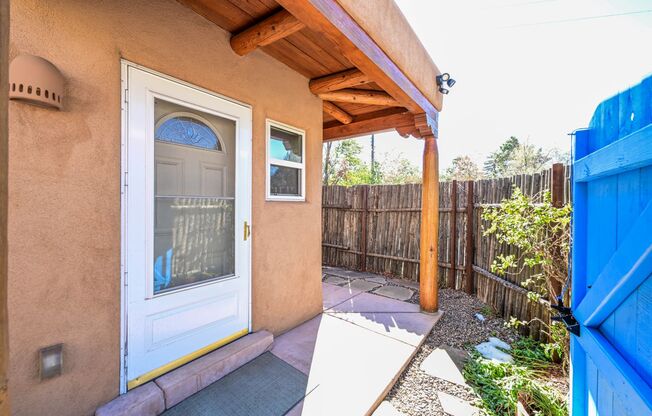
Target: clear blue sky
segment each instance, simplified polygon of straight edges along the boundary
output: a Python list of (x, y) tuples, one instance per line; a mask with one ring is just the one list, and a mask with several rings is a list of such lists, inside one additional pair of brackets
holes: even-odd
[[(395, 0), (440, 69), (451, 74), (458, 82), (444, 101), (444, 108), (440, 116), (440, 167), (445, 169), (456, 155), (467, 154), (479, 163), (507, 137), (514, 135), (545, 148), (569, 149), (570, 140), (566, 133), (587, 125), (596, 105), (602, 100), (635, 83), (652, 72), (652, 0)], [(420, 164), (422, 142), (413, 138), (404, 139), (393, 132), (376, 135), (377, 151), (380, 160), (383, 153), (402, 153), (412, 161)], [(369, 155), (369, 136), (359, 139), (364, 146), (364, 157)]]

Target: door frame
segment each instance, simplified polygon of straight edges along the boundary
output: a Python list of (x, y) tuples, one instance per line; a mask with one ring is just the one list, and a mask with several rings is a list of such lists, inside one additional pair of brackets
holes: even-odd
[[(128, 86), (128, 69), (131, 67), (196, 90), (220, 99), (228, 101), (246, 108), (252, 113), (249, 142), (250, 153), (243, 168), (247, 173), (249, 177), (250, 192), (242, 203), (242, 209), (252, 224), (252, 185), (253, 181), (252, 170), (253, 138), (253, 113), (251, 105), (206, 89), (124, 59), (120, 59), (121, 75), (120, 96), (121, 118), (120, 195), (120, 214), (121, 218), (120, 237), (120, 364), (119, 391), (121, 395), (127, 392), (127, 362), (126, 358), (127, 348), (127, 323), (128, 316), (126, 254), (127, 220), (127, 194), (126, 190), (127, 182), (128, 106), (127, 98)], [(248, 331), (252, 332), (252, 265), (251, 261), (252, 251), (251, 236), (246, 252), (247, 264), (244, 266), (248, 273)]]

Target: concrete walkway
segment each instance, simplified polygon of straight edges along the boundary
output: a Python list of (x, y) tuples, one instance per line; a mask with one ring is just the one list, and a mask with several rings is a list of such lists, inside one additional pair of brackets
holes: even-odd
[(324, 313), (276, 338), (270, 351), (308, 376), (307, 394), (303, 401), (290, 411), (288, 415), (370, 415), (380, 403), (425, 339), (441, 315), (420, 314), (418, 305), (360, 291), (348, 286), (339, 286), (323, 283)]

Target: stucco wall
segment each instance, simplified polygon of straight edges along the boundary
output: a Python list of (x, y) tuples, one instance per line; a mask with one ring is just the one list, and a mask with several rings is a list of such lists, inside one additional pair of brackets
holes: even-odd
[[(320, 229), (321, 101), (309, 93), (306, 79), (259, 51), (240, 58), (228, 47), (228, 34), (174, 1), (134, 0), (45, 2), (40, 0), (12, 0), (10, 58), (24, 52), (42, 56), (54, 63), (66, 77), (65, 108), (60, 112), (10, 102), (9, 240), (10, 380), (13, 412), (17, 415), (54, 415), (91, 414), (96, 406), (116, 396), (119, 388), (120, 326), (120, 57), (253, 105), (253, 254), (253, 329), (268, 329), (278, 334), (321, 311), (320, 261)], [(307, 130), (307, 203), (265, 202), (265, 121), (267, 117)], [(65, 345), (64, 376), (44, 382), (38, 380), (37, 351), (41, 347), (61, 342)]]

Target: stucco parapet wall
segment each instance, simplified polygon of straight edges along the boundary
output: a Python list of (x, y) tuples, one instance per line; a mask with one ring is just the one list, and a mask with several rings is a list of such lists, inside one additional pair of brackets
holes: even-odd
[(426, 98), (430, 101), (437, 110), (441, 111), (444, 97), (439, 93), (436, 78), (441, 73), (403, 14), (393, 0), (336, 0), (340, 5), (373, 40)]

